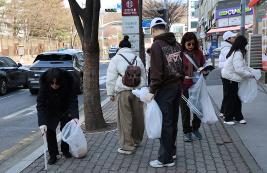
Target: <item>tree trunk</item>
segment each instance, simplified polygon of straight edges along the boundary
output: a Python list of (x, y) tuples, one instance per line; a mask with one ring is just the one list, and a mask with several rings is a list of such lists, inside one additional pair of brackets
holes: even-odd
[(102, 113), (100, 96), (99, 83), (99, 51), (95, 51), (94, 48), (95, 46), (91, 47), (87, 46), (84, 46), (84, 52), (87, 56), (85, 60), (84, 79), (83, 78), (84, 84), (84, 106), (85, 120), (85, 124), (86, 130), (90, 131), (103, 128), (106, 127), (106, 124)]
[(102, 113), (100, 96), (99, 83), (99, 51), (98, 32), (99, 20), (100, 0), (86, 0), (86, 8), (82, 9), (75, 0), (69, 0), (70, 7), (76, 28), (82, 44), (82, 48), (85, 56), (85, 65), (83, 74), (84, 98), (84, 104), (85, 124), (86, 130), (90, 131), (100, 129), (106, 127), (106, 124)]

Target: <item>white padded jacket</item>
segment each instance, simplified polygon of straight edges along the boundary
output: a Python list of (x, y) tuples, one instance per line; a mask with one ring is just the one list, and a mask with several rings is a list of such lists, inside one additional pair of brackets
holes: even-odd
[(223, 43), (222, 41), (221, 51), (219, 57), (219, 68), (222, 69), (226, 60), (226, 57), (231, 48), (232, 45), (229, 43), (225, 41)]
[(252, 76), (253, 76), (250, 70), (252, 69), (248, 67), (242, 54), (240, 51), (235, 51), (237, 52), (233, 52), (231, 56), (226, 60), (224, 66), (222, 70), (222, 77), (229, 80), (237, 82), (241, 82), (243, 80)]
[(132, 90), (134, 89), (143, 87), (147, 85), (146, 77), (145, 68), (142, 61), (141, 61), (140, 57), (137, 57), (137, 64), (141, 69), (141, 81), (138, 87), (133, 88), (129, 87), (126, 86), (122, 84), (122, 77), (118, 74), (124, 75), (127, 67), (129, 65), (123, 57), (118, 54), (121, 54), (127, 58), (131, 63), (133, 59), (134, 59), (136, 55), (134, 53), (130, 48), (121, 48), (117, 53), (111, 60), (108, 67), (107, 72), (106, 84), (107, 94), (109, 96), (114, 96), (118, 93), (122, 91), (128, 90)]

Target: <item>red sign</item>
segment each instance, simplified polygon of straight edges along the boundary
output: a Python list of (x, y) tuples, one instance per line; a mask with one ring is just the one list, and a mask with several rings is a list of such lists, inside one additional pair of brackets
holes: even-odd
[(122, 16), (138, 16), (138, 0), (122, 0)]

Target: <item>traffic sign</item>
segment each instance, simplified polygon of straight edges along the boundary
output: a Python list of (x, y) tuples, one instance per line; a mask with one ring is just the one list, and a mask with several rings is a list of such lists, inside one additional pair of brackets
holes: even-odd
[(150, 26), (152, 19), (143, 19), (142, 22), (142, 27), (145, 28), (150, 28)]
[(105, 12), (117, 12), (117, 9), (116, 8), (113, 8), (109, 9), (105, 9)]

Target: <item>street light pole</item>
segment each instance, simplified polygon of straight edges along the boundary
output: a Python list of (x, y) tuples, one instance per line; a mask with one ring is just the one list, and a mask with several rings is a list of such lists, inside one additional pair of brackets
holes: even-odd
[(241, 24), (240, 29), (241, 35), (243, 35), (244, 37), (245, 33), (245, 18), (246, 14), (245, 10), (246, 6), (246, 0), (241, 0)]

